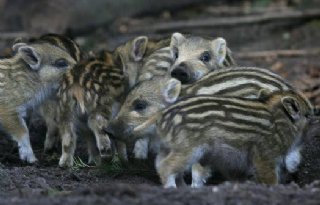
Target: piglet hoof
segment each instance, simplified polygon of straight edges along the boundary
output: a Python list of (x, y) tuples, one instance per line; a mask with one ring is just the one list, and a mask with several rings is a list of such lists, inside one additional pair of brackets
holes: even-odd
[(104, 148), (106, 147), (102, 148), (99, 149), (101, 157), (106, 158), (112, 157), (113, 153), (111, 148)]
[(67, 168), (72, 167), (74, 162), (73, 163), (73, 158), (65, 155), (62, 155), (59, 161), (59, 166), (62, 168)]
[(37, 159), (34, 155), (27, 155), (29, 156), (25, 156), (27, 157), (23, 159), (25, 161), (31, 164), (34, 164), (39, 161)]
[(108, 136), (103, 136), (105, 137), (100, 137), (100, 143), (98, 143), (98, 148), (100, 152), (101, 156), (105, 156), (107, 157), (112, 155), (112, 151), (111, 144), (110, 140)]
[(175, 189), (178, 187), (175, 185), (164, 185), (163, 187), (166, 189), (172, 189), (170, 188)]
[(19, 148), (19, 151), (20, 159), (27, 162), (32, 164), (38, 161), (37, 160), (37, 159), (32, 151), (32, 150), (25, 149), (21, 148)]
[(191, 187), (192, 188), (199, 188), (203, 187), (203, 183), (199, 182), (194, 183), (196, 182), (192, 182)]
[(175, 177), (176, 176), (172, 175), (168, 177), (166, 181), (167, 182), (163, 184), (165, 185), (163, 186), (165, 189), (172, 188), (177, 188), (177, 186), (175, 181)]
[(91, 154), (88, 159), (88, 165), (96, 166), (100, 166), (101, 164), (101, 156), (99, 155), (95, 156), (91, 156)]

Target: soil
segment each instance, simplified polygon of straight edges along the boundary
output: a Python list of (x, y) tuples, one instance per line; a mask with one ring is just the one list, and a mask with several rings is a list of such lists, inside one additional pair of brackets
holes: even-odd
[(300, 187), (294, 183), (286, 185), (267, 186), (250, 182), (241, 183), (231, 182), (227, 182), (217, 185), (212, 185), (199, 189), (193, 189), (188, 187), (184, 187), (177, 189), (164, 189), (157, 183), (144, 177), (129, 175), (123, 175), (115, 177), (111, 177), (107, 175), (99, 175), (95, 168), (87, 169), (87, 168), (76, 171), (59, 169), (56, 165), (46, 165), (40, 164), (33, 166), (21, 166), (23, 165), (2, 166), (0, 173), (0, 204), (66, 204), (71, 205), (75, 204), (79, 205), (84, 204), (111, 204), (115, 205), (130, 204), (172, 204), (176, 205), (183, 204), (244, 204), (248, 205), (261, 204), (298, 204), (319, 204), (320, 198), (320, 181), (314, 181), (313, 183)]
[[(58, 167), (59, 153), (43, 154), (43, 144), (46, 128), (40, 119), (31, 130), (31, 136), (32, 144), (39, 162), (34, 165), (27, 165), (19, 161), (16, 144), (7, 137), (0, 138), (0, 204), (75, 204), (79, 205), (84, 204), (170, 204), (174, 205), (185, 204), (226, 204), (230, 205), (237, 204), (263, 204), (320, 204), (320, 163), (320, 135), (311, 137), (302, 152), (303, 160), (297, 173), (287, 178), (290, 183), (283, 185), (268, 186), (249, 182), (215, 182), (201, 189), (193, 189), (189, 187), (184, 187), (177, 189), (163, 189), (152, 166), (146, 162), (144, 167), (150, 168), (149, 172), (134, 170), (115, 173), (107, 170), (103, 167), (94, 167), (80, 166), (73, 169), (62, 169)], [(252, 58), (248, 59), (237, 57), (237, 53), (264, 50), (319, 48), (320, 27), (319, 20), (302, 22), (294, 26), (286, 27), (276, 26), (268, 28), (263, 25), (255, 25), (253, 30), (260, 33), (248, 32), (248, 27), (230, 28), (221, 28), (216, 32), (222, 36), (226, 34), (229, 45), (233, 52), (238, 65), (269, 68), (283, 76), (300, 89), (309, 97), (315, 105), (320, 105), (320, 97), (317, 92), (320, 88), (320, 66), (319, 55), (301, 56)], [(91, 33), (85, 36), (75, 36), (78, 41), (87, 49), (97, 50), (103, 48), (112, 48), (119, 43), (133, 36), (133, 34), (124, 34), (120, 37), (112, 31), (102, 29)], [(86, 156), (80, 140), (77, 154), (85, 161)], [(210, 31), (194, 31), (210, 36)], [(159, 36), (166, 36), (165, 32)], [(238, 36), (247, 36), (242, 39)], [(160, 34), (151, 34), (157, 36)]]

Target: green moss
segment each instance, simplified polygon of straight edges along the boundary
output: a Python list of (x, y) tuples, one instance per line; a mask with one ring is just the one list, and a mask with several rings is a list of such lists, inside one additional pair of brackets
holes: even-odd
[(153, 164), (150, 164), (150, 162), (145, 160), (134, 160), (132, 159), (128, 161), (130, 162), (123, 160), (119, 159), (119, 157), (115, 156), (111, 161), (103, 163), (99, 168), (98, 166), (98, 171), (102, 174), (106, 174), (110, 176), (115, 177), (121, 175), (134, 175), (146, 177), (153, 177), (157, 176), (157, 174), (153, 167)]
[(47, 194), (49, 197), (61, 196), (62, 195), (67, 195), (71, 193), (71, 191), (60, 191), (56, 189), (51, 188), (46, 191), (48, 191)]
[(70, 168), (74, 171), (77, 171), (83, 168), (93, 168), (93, 166), (91, 166), (83, 162), (81, 158), (77, 157), (75, 157), (74, 160), (74, 165)]
[(308, 24), (312, 27), (316, 28), (320, 28), (320, 20), (314, 20), (312, 21)]

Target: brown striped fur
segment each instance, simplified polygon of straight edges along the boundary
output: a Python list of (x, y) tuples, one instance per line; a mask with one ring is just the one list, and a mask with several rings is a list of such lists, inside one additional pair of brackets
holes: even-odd
[[(138, 70), (136, 83), (145, 80), (150, 79), (155, 76), (167, 75), (171, 73), (172, 67), (176, 60), (172, 53), (172, 45), (168, 45), (174, 40), (170, 39), (165, 39), (155, 44), (155, 43), (149, 41), (148, 46), (151, 45), (149, 50), (147, 46), (147, 54), (144, 58), (141, 64), (141, 68)], [(136, 158), (145, 159), (147, 156), (147, 150), (144, 146), (148, 143), (142, 141), (144, 140), (139, 140), (136, 145), (134, 149), (135, 156)], [(193, 41), (201, 37), (188, 37), (186, 41), (194, 42), (194, 44), (186, 46), (185, 50), (192, 51), (196, 50), (200, 52), (201, 50), (206, 49), (203, 42)], [(219, 68), (223, 68), (231, 66), (235, 64), (231, 55), (231, 51), (227, 48), (226, 56), (224, 60), (222, 65), (219, 65)], [(214, 50), (218, 48), (219, 45), (213, 44), (210, 46), (210, 50)], [(205, 72), (209, 72), (209, 70), (215, 70), (207, 67)], [(194, 67), (194, 72), (197, 72), (198, 67)], [(206, 40), (206, 43), (211, 42), (211, 40)], [(192, 46), (196, 45), (196, 48), (192, 47)], [(203, 69), (200, 66), (199, 70)]]
[[(89, 147), (89, 154), (95, 153), (95, 156), (89, 156), (89, 161), (92, 162), (100, 163), (100, 156), (99, 152), (110, 149), (111, 144), (108, 136), (100, 132), (102, 125), (107, 124), (112, 114), (112, 108), (114, 104), (120, 101), (125, 89), (125, 82), (123, 73), (121, 68), (112, 64), (108, 64), (102, 61), (96, 60), (91, 60), (88, 62), (80, 63), (72, 70), (71, 70), (65, 75), (58, 93), (58, 98), (60, 103), (59, 118), (59, 128), (62, 140), (62, 155), (59, 164), (61, 166), (72, 166), (77, 132), (79, 126), (86, 127), (91, 130), (92, 136), (87, 137), (88, 145), (94, 145)], [(95, 145), (95, 141), (99, 150), (97, 151)]]
[(133, 87), (138, 81), (139, 76), (141, 76), (141, 68), (143, 64), (145, 59), (156, 51), (162, 48), (169, 46), (170, 42), (170, 39), (154, 40), (150, 40), (145, 36), (140, 36), (135, 38), (116, 48), (115, 53), (115, 58), (122, 62), (126, 75), (130, 76), (129, 83), (130, 87)]
[[(155, 76), (154, 78), (141, 82), (131, 91), (127, 97), (116, 118), (110, 122), (110, 126), (106, 130), (107, 132), (111, 132), (114, 136), (125, 141), (130, 141), (136, 139), (130, 139), (134, 136), (139, 138), (153, 136), (154, 132), (155, 121), (158, 117), (157, 113), (170, 104), (164, 100), (163, 92), (168, 91), (168, 83), (173, 80), (168, 77)], [(262, 99), (266, 98), (274, 93), (278, 93), (278, 96), (283, 95), (284, 98), (289, 93), (299, 99), (301, 109), (312, 114), (312, 107), (309, 101), (308, 101), (280, 77), (265, 70), (260, 71), (258, 68), (255, 73), (254, 68), (243, 68), (244, 70), (248, 70), (261, 78), (267, 77), (272, 79), (269, 83), (278, 89), (270, 89), (269, 84), (262, 85), (264, 81), (259, 80), (259, 78), (255, 78), (257, 86), (250, 86), (254, 89), (249, 91), (251, 93), (243, 92), (239, 92), (243, 94), (229, 92), (226, 86), (221, 89), (226, 91), (222, 95), (241, 97), (240, 99), (244, 98), (253, 98), (252, 100)], [(146, 107), (138, 111), (133, 108), (139, 103), (144, 105)], [(214, 88), (215, 81), (210, 81), (208, 77), (207, 86), (211, 86)], [(227, 80), (222, 80), (222, 82), (233, 81), (231, 72)], [(197, 93), (201, 87), (192, 91), (189, 95), (202, 93)], [(215, 96), (215, 90), (212, 90), (212, 93), (206, 93)], [(254, 109), (254, 104), (247, 104)], [(273, 101), (269, 100), (270, 107)], [(214, 76), (214, 72), (208, 74)], [(241, 69), (239, 69), (239, 73), (241, 74)], [(205, 113), (206, 109), (201, 111)], [(233, 68), (229, 70), (233, 72)], [(227, 71), (225, 74), (229, 74)], [(189, 89), (188, 88), (183, 89), (181, 90)], [(239, 89), (243, 89), (240, 86)]]
[[(262, 95), (268, 95), (274, 92), (281, 91), (287, 91), (291, 90), (304, 99), (308, 109), (313, 110), (313, 107), (309, 101), (297, 90), (280, 76), (266, 69), (251, 67), (232, 67), (215, 71), (211, 71), (202, 78), (193, 84), (185, 86), (182, 88), (180, 96), (198, 95), (203, 94), (211, 95), (234, 96), (248, 98), (258, 98)], [(124, 113), (130, 113), (131, 104), (135, 99), (144, 98), (151, 104), (160, 103), (162, 100), (160, 95), (157, 91), (163, 82), (157, 82), (160, 81), (166, 81), (168, 77), (159, 77), (148, 79), (137, 86), (129, 95), (123, 105)], [(124, 117), (123, 122), (139, 122), (141, 116), (141, 119), (147, 118), (151, 116), (153, 112), (145, 112), (144, 115), (134, 115), (133, 119)], [(145, 145), (135, 150), (135, 152), (142, 153), (146, 153), (147, 147), (146, 149)], [(149, 56), (144, 62), (149, 62)], [(152, 93), (148, 96), (144, 93), (149, 93)], [(146, 158), (146, 154), (144, 156), (140, 158)], [(129, 116), (128, 114), (124, 114), (124, 116)], [(141, 143), (146, 144), (146, 141)], [(152, 54), (151, 57), (156, 54)], [(140, 143), (143, 140), (139, 140)], [(146, 86), (143, 85), (145, 82)]]
[[(136, 78), (139, 67), (145, 54), (158, 45), (157, 43), (149, 45), (147, 37), (142, 36), (134, 39), (118, 47), (113, 54), (105, 52), (99, 55), (99, 59), (93, 59), (87, 62), (77, 65), (75, 69), (69, 71), (65, 76), (59, 91), (58, 97), (60, 100), (60, 107), (59, 128), (62, 139), (62, 154), (59, 164), (61, 166), (72, 166), (73, 162), (73, 157), (75, 149), (75, 144), (77, 133), (77, 127), (88, 127), (90, 132), (94, 135), (99, 152), (109, 150), (111, 145), (108, 135), (101, 133), (102, 127), (107, 124), (113, 114), (117, 112), (116, 105), (122, 102), (123, 98), (131, 87), (136, 83)], [(100, 161), (100, 154), (93, 156), (89, 156), (89, 161), (99, 163)], [(123, 145), (119, 145), (118, 150), (123, 157), (126, 157), (126, 152)], [(89, 146), (89, 154), (98, 153), (95, 147)], [(88, 143), (90, 145), (94, 144), (91, 137)]]
[[(47, 152), (52, 150), (57, 144), (59, 140), (59, 133), (57, 125), (57, 118), (58, 118), (56, 109), (58, 108), (58, 100), (56, 96), (57, 90), (56, 88), (55, 94), (45, 101), (39, 108), (38, 112), (45, 122), (47, 127), (47, 131), (44, 146), (44, 150)], [(39, 39), (48, 41), (52, 44), (64, 50), (78, 63), (82, 60), (84, 55), (77, 44), (73, 41), (67, 37), (62, 35), (56, 34), (48, 34), (41, 37)], [(33, 118), (37, 119), (37, 113), (34, 109), (31, 115), (31, 123), (33, 122)], [(35, 41), (31, 39), (30, 41)]]
[(28, 108), (35, 107), (40, 104), (53, 94), (54, 90), (57, 86), (63, 75), (66, 71), (73, 67), (76, 62), (67, 51), (59, 47), (46, 38), (46, 35), (25, 43), (20, 42), (13, 45), (14, 57), (0, 60), (0, 74), (1, 78), (0, 89), (0, 102), (1, 120), (2, 128), (7, 132), (18, 142), (20, 158), (29, 162), (35, 162), (36, 160), (31, 147), (29, 139), (29, 134), (24, 121), (22, 118), (25, 115)]
[[(234, 97), (210, 96), (198, 96), (182, 99), (173, 105), (163, 111), (161, 116), (157, 123), (158, 135), (167, 150), (170, 150), (167, 156), (162, 159), (158, 162), (158, 171), (165, 187), (176, 186), (172, 180), (177, 174), (181, 173), (189, 167), (198, 162), (202, 162), (202, 165), (208, 166), (212, 166), (215, 171), (231, 176), (231, 172), (241, 172), (249, 176), (253, 174), (254, 178), (257, 182), (271, 184), (280, 182), (280, 173), (278, 173), (281, 167), (286, 166), (287, 157), (290, 153), (300, 149), (300, 143), (302, 134), (307, 123), (306, 117), (311, 113), (305, 107), (304, 100), (290, 91), (284, 93), (274, 93), (265, 100), (253, 99), (247, 99)], [(202, 160), (206, 156), (211, 160)]]
[(202, 78), (196, 82), (190, 85), (185, 86), (182, 90), (180, 96), (197, 95), (210, 95), (233, 96), (248, 98), (259, 98), (280, 91), (291, 91), (295, 93), (301, 97), (302, 100), (303, 98), (308, 109), (313, 110), (313, 106), (307, 98), (299, 91), (284, 79), (280, 76), (274, 73), (267, 69), (254, 67), (232, 67), (221, 70), (213, 71), (208, 73)]

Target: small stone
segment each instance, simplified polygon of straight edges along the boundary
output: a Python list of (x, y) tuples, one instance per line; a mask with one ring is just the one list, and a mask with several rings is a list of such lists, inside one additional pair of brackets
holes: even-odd
[(47, 180), (41, 177), (39, 177), (35, 179), (35, 181), (41, 188), (45, 189), (49, 189), (50, 187), (46, 181)]
[(219, 191), (219, 188), (216, 186), (212, 188), (212, 192), (216, 193), (217, 192)]

